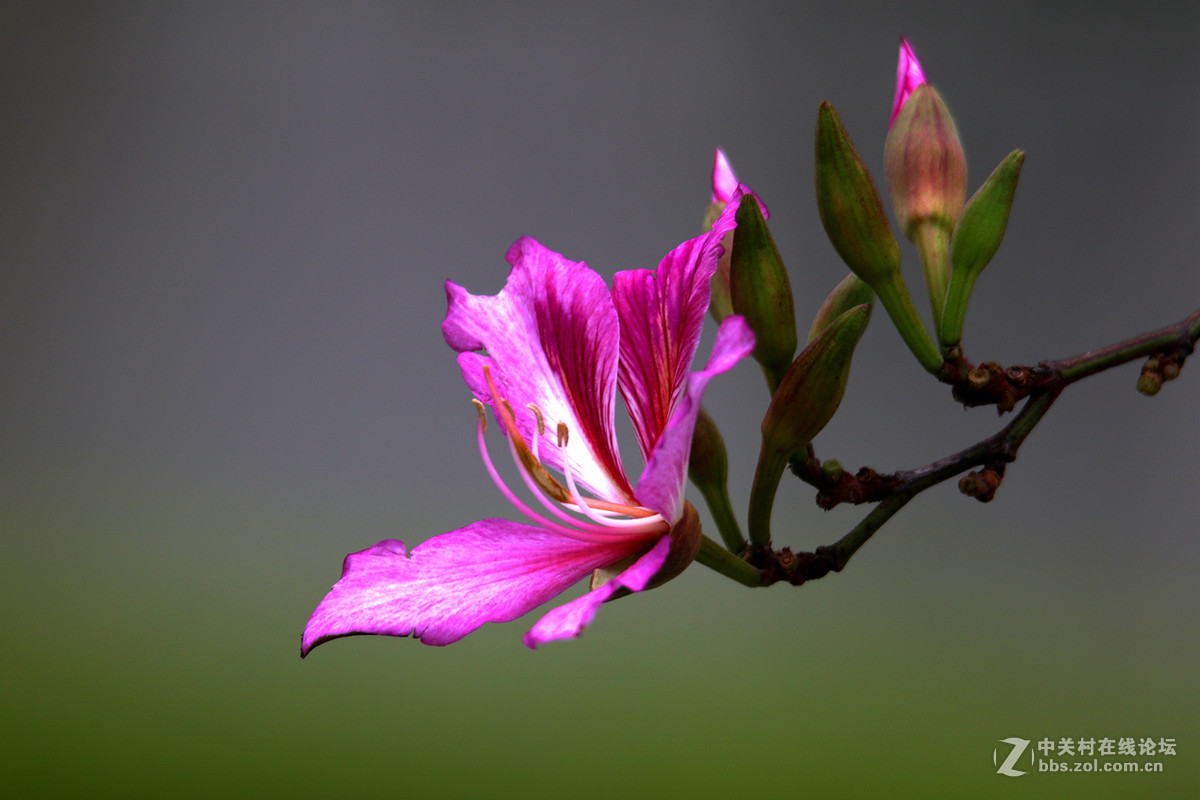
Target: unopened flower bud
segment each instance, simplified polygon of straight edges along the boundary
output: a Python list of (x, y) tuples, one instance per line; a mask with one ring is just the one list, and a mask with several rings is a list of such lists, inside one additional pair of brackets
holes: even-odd
[(875, 291), (905, 342), (926, 370), (936, 375), (944, 361), (917, 314), (900, 271), (900, 251), (885, 214), (874, 183), (832, 105), (824, 101), (819, 108), (816, 144), (816, 188), (818, 209), (826, 232), (838, 253), (851, 271)]
[(818, 210), (825, 230), (836, 251), (855, 274), (870, 286), (889, 281), (899, 271), (900, 250), (887, 219), (875, 184), (832, 105), (823, 101), (819, 108), (816, 141), (816, 190)]
[(940, 328), (941, 343), (947, 349), (959, 344), (965, 312), (976, 280), (990, 261), (1002, 242), (1024, 159), (1024, 152), (1017, 150), (1004, 159), (967, 203), (955, 228), (951, 242), (951, 275)]
[(885, 173), (897, 219), (905, 236), (914, 240), (919, 225), (931, 223), (943, 228), (947, 234), (952, 231), (966, 198), (966, 168), (965, 159), (953, 119), (937, 91), (929, 84), (922, 84), (914, 90), (899, 112), (885, 141)]
[(848, 310), (827, 326), (823, 333), (803, 349), (787, 372), (775, 393), (762, 423), (762, 444), (751, 493), (748, 517), (749, 536), (752, 545), (764, 545), (770, 542), (770, 516), (779, 482), (791, 456), (804, 449), (833, 416), (841, 401), (847, 381), (853, 352), (866, 326), (870, 313), (870, 305), (863, 304)]
[(854, 306), (873, 302), (875, 294), (872, 288), (851, 272), (829, 294), (818, 311), (810, 329), (808, 343), (817, 338), (832, 321)]
[(966, 164), (953, 120), (936, 90), (927, 84), (921, 84), (914, 89), (899, 111), (889, 132), (885, 147), (885, 173), (896, 217), (902, 231), (918, 248), (936, 329), (940, 332), (950, 272), (949, 253), (950, 237), (964, 203), (966, 190)]
[(711, 488), (723, 491), (728, 479), (728, 464), (726, 447), (719, 429), (703, 407), (699, 411), (694, 431), (688, 469), (689, 479), (706, 495)]
[(705, 409), (700, 407), (693, 436), (688, 469), (689, 478), (700, 491), (727, 546), (732, 551), (738, 551), (745, 542), (733, 511), (728, 492), (728, 463), (726, 447), (719, 429)]
[(755, 196), (742, 195), (736, 216), (737, 224), (730, 267), (730, 287), (733, 312), (744, 317), (755, 335), (754, 357), (762, 366), (773, 392), (790, 365), (797, 346), (797, 337), (792, 292), (787, 274)]
[(867, 326), (872, 307), (863, 303), (845, 312), (827, 326), (820, 336), (806, 346), (789, 369), (773, 397), (762, 424), (764, 447), (787, 457), (805, 448), (833, 417), (841, 401), (848, 378), (853, 352)]

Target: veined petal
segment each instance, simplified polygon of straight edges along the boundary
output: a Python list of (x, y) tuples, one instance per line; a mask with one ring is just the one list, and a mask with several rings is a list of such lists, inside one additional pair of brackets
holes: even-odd
[(387, 540), (345, 558), (342, 576), (313, 612), (303, 634), (301, 655), (329, 639), (357, 634), (411, 635), (430, 645), (448, 645), (489, 622), (508, 622), (554, 597), (596, 569), (645, 549), (647, 537), (613, 535), (611, 543), (578, 542), (541, 528), (500, 519), (486, 519), (430, 539), (406, 555), (402, 541)]
[(687, 378), (686, 389), (666, 425), (637, 484), (636, 495), (642, 505), (661, 514), (673, 523), (678, 521), (683, 512), (685, 486), (692, 438), (704, 391), (712, 377), (727, 371), (754, 350), (754, 334), (742, 317), (734, 315), (726, 318), (719, 327), (710, 357), (703, 370), (691, 373)]
[(665, 427), (684, 384), (698, 343), (711, 292), (711, 277), (716, 268), (725, 228), (714, 225), (713, 231), (682, 243), (665, 256), (656, 271), (642, 269), (619, 272), (614, 277), (612, 294), (620, 321), (620, 356), (619, 385), (630, 414), (643, 456), (648, 458)]
[[(632, 490), (620, 464), (614, 429), (615, 390), (619, 344), (618, 319), (605, 280), (581, 262), (572, 262), (525, 236), (511, 247), (506, 257), (513, 267), (504, 288), (496, 296), (477, 296), (447, 281), (448, 312), (442, 327), (445, 341), (460, 353), (459, 362), (465, 381), (481, 402), (494, 403), (482, 372), (489, 365), (497, 387), (513, 408), (521, 435), (530, 443), (536, 432), (536, 419), (526, 404), (538, 406), (549, 424), (539, 452), (546, 463), (562, 471), (564, 452), (571, 458), (576, 479), (603, 498), (622, 502), (630, 500)], [(566, 449), (556, 447), (556, 425), (565, 422), (570, 434)]]
[(663, 536), (650, 550), (619, 575), (601, 586), (569, 602), (555, 608), (542, 617), (524, 637), (524, 642), (531, 650), (548, 641), (578, 636), (594, 617), (600, 605), (611, 597), (618, 589), (625, 588), (636, 593), (645, 588), (667, 559), (671, 543), (670, 536)]

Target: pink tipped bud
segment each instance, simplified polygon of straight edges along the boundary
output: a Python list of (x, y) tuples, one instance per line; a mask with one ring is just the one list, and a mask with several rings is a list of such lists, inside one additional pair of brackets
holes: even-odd
[(715, 151), (712, 173), (712, 203), (728, 203), (731, 199), (738, 186), (738, 180), (725, 155), (718, 147)]
[(893, 107), (889, 123), (889, 128), (910, 96), (917, 87), (927, 82), (920, 64), (907, 40), (902, 38), (899, 50), (896, 87)]

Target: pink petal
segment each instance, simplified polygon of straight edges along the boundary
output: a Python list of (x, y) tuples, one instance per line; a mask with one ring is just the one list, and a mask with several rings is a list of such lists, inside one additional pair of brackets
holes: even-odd
[(743, 317), (734, 315), (726, 318), (719, 327), (710, 358), (704, 369), (688, 375), (686, 388), (657, 443), (637, 484), (636, 495), (641, 504), (660, 513), (674, 523), (683, 513), (685, 485), (693, 433), (705, 389), (713, 377), (729, 370), (739, 361), (751, 353), (754, 347), (754, 335)]
[(715, 151), (712, 173), (712, 203), (728, 203), (739, 185), (737, 178), (724, 152), (718, 147)]
[(532, 403), (544, 414), (547, 426), (539, 452), (545, 462), (561, 471), (564, 456), (557, 446), (557, 423), (565, 423), (570, 433), (567, 448), (577, 480), (603, 498), (626, 502), (633, 493), (620, 464), (614, 430), (614, 415), (619, 336), (617, 315), (604, 280), (581, 262), (572, 262), (527, 237), (518, 240), (505, 256), (512, 266), (506, 285), (496, 296), (477, 296), (447, 281), (448, 312), (442, 327), (445, 341), (460, 353), (459, 362), (465, 381), (479, 399), (491, 405), (493, 400), (483, 375), (483, 366), (490, 366), (494, 382), (512, 407), (523, 437), (531, 443), (536, 424), (534, 415), (525, 405)]
[(671, 541), (669, 536), (662, 536), (652, 549), (619, 575), (596, 589), (553, 609), (543, 616), (524, 637), (524, 643), (532, 649), (545, 642), (578, 636), (594, 617), (600, 605), (611, 597), (621, 586), (635, 592), (641, 591), (658, 572), (668, 557)]
[(612, 544), (579, 542), (536, 527), (498, 519), (488, 519), (429, 539), (406, 556), (403, 543), (392, 539), (346, 557), (341, 578), (315, 609), (303, 633), (301, 655), (331, 638), (359, 634), (411, 635), (430, 645), (448, 645), (489, 622), (507, 622), (519, 617), (565, 590), (595, 569), (634, 554), (647, 546), (647, 538), (614, 535)]
[(665, 427), (684, 384), (698, 343), (711, 292), (710, 279), (717, 266), (721, 237), (725, 231), (714, 226), (713, 231), (682, 243), (665, 256), (656, 272), (644, 269), (619, 272), (613, 278), (613, 297), (620, 320), (620, 354), (619, 385), (629, 411), (643, 456), (648, 457)]
[(917, 87), (927, 82), (920, 64), (907, 40), (902, 38), (899, 51), (896, 86), (893, 107), (889, 123), (889, 128), (895, 120), (906, 101)]

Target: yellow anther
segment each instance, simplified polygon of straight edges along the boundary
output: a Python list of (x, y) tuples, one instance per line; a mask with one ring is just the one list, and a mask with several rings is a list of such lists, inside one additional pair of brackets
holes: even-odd
[(537, 435), (540, 436), (545, 433), (545, 424), (543, 415), (539, 408), (531, 402), (526, 407), (535, 415), (537, 426)]
[(517, 454), (521, 465), (532, 479), (554, 499), (560, 502), (570, 502), (570, 496), (566, 489), (553, 478), (532, 452), (518, 429), (512, 407), (506, 398), (501, 397), (488, 366), (484, 366), (483, 375), (493, 399), (493, 405), (500, 422)]
[(476, 408), (480, 427), (482, 433), (486, 433), (487, 427), (487, 418), (484, 404), (479, 400), (473, 397), (471, 401)]

